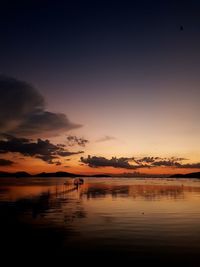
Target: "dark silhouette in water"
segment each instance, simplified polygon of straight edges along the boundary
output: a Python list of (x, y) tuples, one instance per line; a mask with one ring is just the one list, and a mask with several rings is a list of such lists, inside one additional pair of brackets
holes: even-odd
[(76, 178), (73, 183), (74, 183), (74, 185), (78, 186), (84, 184), (84, 180), (81, 178)]

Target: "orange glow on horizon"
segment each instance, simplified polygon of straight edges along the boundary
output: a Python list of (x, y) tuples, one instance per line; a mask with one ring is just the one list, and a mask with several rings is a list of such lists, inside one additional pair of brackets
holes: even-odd
[(157, 175), (161, 174), (167, 175), (176, 174), (180, 173), (185, 174), (193, 172), (197, 172), (200, 171), (200, 169), (193, 169), (185, 168), (187, 169), (182, 168), (162, 167), (148, 168), (144, 168), (136, 170), (128, 169), (117, 168), (109, 167), (93, 168), (86, 166), (71, 166), (67, 167), (61, 166), (56, 166), (52, 164), (47, 164), (43, 163), (41, 164), (34, 165), (28, 164), (24, 165), (24, 166), (20, 164), (20, 166), (16, 165), (16, 166), (3, 167), (2, 166), (1, 171), (10, 172), (25, 171), (31, 174), (36, 174), (42, 172), (56, 172), (60, 171), (65, 172), (69, 172), (77, 174), (91, 175), (98, 174), (111, 174), (115, 175), (126, 174), (132, 174), (136, 175), (137, 173), (142, 174), (153, 175), (153, 174)]
[(181, 174), (185, 174), (193, 172), (198, 172), (200, 169), (188, 168), (163, 167), (156, 167), (135, 169), (128, 169), (109, 167), (104, 167), (92, 168), (86, 165), (82, 165), (78, 157), (76, 156), (69, 159), (69, 161), (63, 158), (58, 160), (63, 164), (57, 166), (56, 164), (49, 164), (39, 159), (27, 157), (22, 158), (18, 158), (12, 155), (13, 154), (8, 154), (6, 158), (11, 160), (15, 162), (12, 166), (1, 166), (0, 170), (3, 171), (10, 172), (25, 171), (31, 174), (35, 174), (43, 172), (59, 172), (57, 171), (68, 172), (78, 174), (90, 175), (101, 174), (120, 175), (127, 174), (125, 175), (132, 174), (137, 177), (137, 173), (141, 174), (154, 175), (169, 175), (181, 173)]

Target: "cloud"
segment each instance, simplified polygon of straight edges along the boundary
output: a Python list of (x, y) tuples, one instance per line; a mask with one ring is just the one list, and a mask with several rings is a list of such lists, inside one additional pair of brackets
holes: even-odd
[(149, 157), (138, 158), (140, 159), (134, 159), (134, 160), (137, 164), (144, 163), (151, 163), (156, 162), (154, 161), (160, 158), (158, 157), (151, 157), (147, 156)]
[(161, 160), (159, 161), (152, 162), (151, 167), (156, 167), (160, 166), (165, 167), (177, 167), (181, 165), (182, 164), (176, 161), (170, 160)]
[(56, 161), (55, 164), (57, 166), (58, 166), (62, 165), (60, 161)]
[(82, 157), (80, 158), (81, 162), (93, 168), (104, 167), (124, 168), (127, 169), (136, 169), (139, 167), (136, 165), (132, 165), (128, 162), (132, 161), (132, 158), (121, 157), (121, 158), (112, 157), (111, 159), (108, 159), (104, 157), (90, 156), (90, 155), (86, 158)]
[(195, 163), (192, 163), (184, 164), (180, 161), (185, 160), (187, 159), (182, 158), (178, 158), (178, 160), (177, 160), (173, 158), (168, 160), (163, 160), (155, 162), (152, 165), (152, 167), (159, 167), (157, 166), (166, 167), (183, 168), (193, 169), (194, 168), (198, 169), (199, 168), (200, 170), (200, 164), (199, 162)]
[[(123, 157), (119, 158), (113, 157), (110, 160), (104, 157), (90, 156), (86, 157), (88, 158), (81, 157), (80, 159), (82, 163), (88, 165), (88, 166), (93, 168), (104, 167), (112, 167), (117, 168), (132, 169), (137, 170), (135, 169), (148, 168), (164, 167), (181, 168), (200, 168), (200, 163), (186, 164), (184, 164), (181, 162), (188, 159), (182, 158), (173, 157), (167, 158), (157, 157), (153, 157), (147, 156), (149, 157), (135, 158), (129, 158)], [(136, 164), (130, 164), (130, 162), (134, 162)]]
[(71, 156), (77, 154), (81, 154), (85, 152), (83, 151), (74, 152), (66, 151), (59, 151), (57, 154), (60, 156), (64, 157), (67, 156)]
[(147, 157), (138, 158), (134, 158), (134, 161), (139, 164), (141, 163), (145, 163), (149, 164), (153, 166), (153, 165), (158, 166), (172, 166), (172, 165), (176, 166), (176, 163), (186, 160), (187, 160), (186, 158), (176, 157), (165, 158), (159, 157), (145, 156)]
[(155, 167), (177, 167), (182, 166), (182, 161), (187, 160), (186, 158), (176, 157), (165, 158), (159, 157), (152, 157), (148, 156), (146, 157), (138, 158), (134, 158), (134, 160), (138, 165), (145, 164), (150, 168)]
[(197, 163), (185, 164), (184, 164), (177, 166), (180, 168), (190, 168), (188, 169), (192, 168), (191, 169), (195, 168), (200, 169), (200, 162)]
[(80, 146), (85, 147), (86, 144), (89, 143), (89, 140), (82, 138), (80, 138), (76, 136), (68, 135), (67, 138), (67, 143), (69, 146), (73, 146), (77, 145)]
[(27, 83), (7, 76), (0, 75), (0, 125), (1, 133), (5, 133), (10, 134), (16, 136), (53, 136), (66, 131), (80, 127), (82, 125), (75, 124), (70, 121), (65, 114), (61, 113), (56, 113), (46, 110), (45, 99), (34, 87)]
[(0, 166), (10, 166), (14, 164), (14, 162), (10, 160), (4, 159), (0, 159)]
[(22, 155), (37, 158), (42, 160), (50, 164), (53, 164), (60, 165), (60, 163), (57, 159), (61, 158), (59, 157), (64, 157), (73, 155), (83, 153), (83, 151), (73, 152), (66, 150), (64, 146), (59, 144), (58, 145), (52, 144), (49, 140), (45, 140), (39, 139), (36, 141), (30, 140), (32, 139), (23, 138), (19, 138), (7, 135), (4, 135), (0, 141), (0, 154), (4, 154), (9, 152), (14, 153), (19, 153)]
[(103, 142), (117, 139), (115, 137), (106, 135), (106, 136), (103, 137), (95, 141), (98, 142)]

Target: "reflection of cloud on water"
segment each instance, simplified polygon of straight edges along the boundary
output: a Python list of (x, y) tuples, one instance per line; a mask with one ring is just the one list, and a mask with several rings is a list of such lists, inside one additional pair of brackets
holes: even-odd
[(49, 191), (43, 192), (33, 197), (16, 199), (16, 201), (0, 200), (0, 207), (1, 218), (0, 223), (0, 231), (1, 241), (4, 245), (3, 250), (3, 254), (8, 255), (17, 251), (31, 258), (35, 255), (37, 255), (38, 259), (48, 257), (54, 255), (65, 255), (65, 253), (71, 249), (68, 245), (68, 240), (72, 240), (74, 236), (80, 236), (80, 230), (74, 227), (74, 222), (83, 220), (87, 215), (80, 199), (74, 198), (69, 193), (69, 195), (64, 191), (60, 190), (61, 186), (58, 191)]
[(25, 198), (21, 198), (11, 202), (7, 200), (0, 203), (1, 215), (3, 211), (8, 211), (5, 213), (14, 215), (16, 219), (22, 222), (34, 223), (40, 225), (40, 226), (48, 222), (57, 225), (67, 224), (67, 222), (71, 222), (77, 219), (81, 219), (86, 217), (86, 213), (80, 200), (69, 198), (68, 193), (74, 192), (75, 188), (62, 187), (58, 187), (55, 192), (48, 190), (39, 194), (35, 196)]
[(83, 188), (81, 192), (81, 197), (87, 196), (87, 199), (95, 198), (100, 198), (108, 196), (112, 196), (113, 198), (122, 197), (141, 198), (145, 200), (155, 200), (164, 198), (167, 199), (181, 199), (185, 198), (185, 193), (188, 192), (200, 192), (200, 188), (199, 187), (195, 187), (179, 185), (138, 185), (140, 184), (132, 185), (117, 185), (95, 184), (97, 185), (92, 184), (88, 184), (88, 186)]
[(167, 199), (183, 199), (184, 197), (184, 188), (180, 186), (170, 186), (152, 185), (138, 185), (135, 187), (130, 187), (129, 194), (129, 196), (131, 196), (135, 198), (140, 197), (145, 199), (146, 200), (152, 200), (164, 198)]

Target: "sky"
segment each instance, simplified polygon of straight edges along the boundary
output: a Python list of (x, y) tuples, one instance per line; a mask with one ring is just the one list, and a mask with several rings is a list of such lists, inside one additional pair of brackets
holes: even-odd
[(135, 172), (146, 173), (186, 173), (200, 170), (200, 127), (199, 123), (200, 75), (200, 56), (199, 52), (200, 42), (200, 1), (131, 1), (62, 1), (19, 1), (1, 2), (0, 15), (0, 132), (0, 170), (5, 171), (25, 170), (34, 173), (42, 171), (65, 171), (77, 173), (131, 173)]

